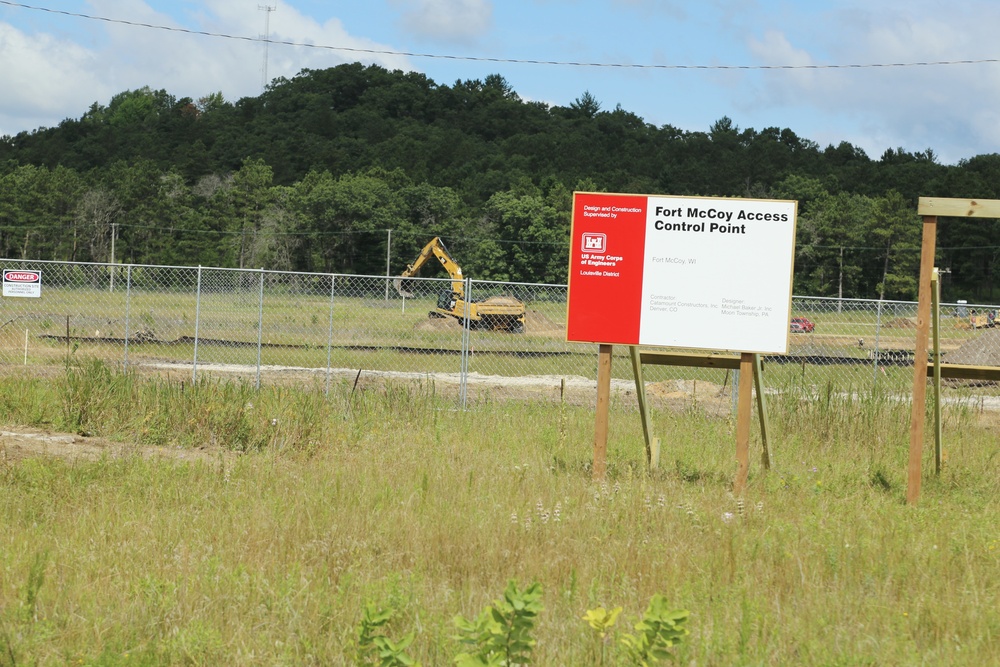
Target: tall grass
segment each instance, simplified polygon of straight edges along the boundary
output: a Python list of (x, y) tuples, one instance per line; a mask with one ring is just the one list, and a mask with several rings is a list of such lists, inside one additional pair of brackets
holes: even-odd
[(395, 634), (418, 631), (410, 652), (426, 665), (447, 665), (458, 651), (453, 616), (472, 617), (501, 592), (509, 579), (541, 582), (544, 594), (534, 658), (541, 665), (597, 665), (601, 650), (582, 617), (588, 608), (622, 606), (632, 623), (656, 592), (690, 612), (690, 634), (676, 652), (681, 664), (980, 665), (1000, 662), (1000, 535), (997, 531), (998, 445), (988, 416), (960, 406), (947, 412), (947, 465), (939, 478), (927, 473), (920, 505), (904, 505), (908, 404), (832, 386), (817, 393), (790, 387), (772, 403), (774, 469), (768, 474), (755, 464), (746, 497), (732, 497), (734, 423), (697, 410), (654, 412), (654, 429), (665, 437), (661, 470), (646, 471), (638, 417), (626, 399), (613, 402), (608, 481), (596, 486), (589, 478), (594, 414), (584, 406), (484, 399), (463, 413), (428, 385), (334, 386), (328, 399), (318, 390), (205, 381), (194, 384), (136, 377), (86, 365), (49, 379), (0, 378), (2, 421), (84, 431), (139, 445), (218, 448), (219, 456), (200, 463), (127, 456), (85, 463), (34, 458), (0, 465), (0, 664), (174, 665), (353, 664), (355, 628), (368, 601), (395, 609)]

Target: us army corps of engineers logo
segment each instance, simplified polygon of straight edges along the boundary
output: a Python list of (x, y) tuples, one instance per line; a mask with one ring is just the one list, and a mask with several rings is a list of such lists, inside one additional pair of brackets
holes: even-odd
[(583, 243), (581, 248), (585, 251), (592, 253), (600, 254), (606, 252), (606, 242), (607, 244), (606, 234), (602, 233), (583, 233), (582, 238)]

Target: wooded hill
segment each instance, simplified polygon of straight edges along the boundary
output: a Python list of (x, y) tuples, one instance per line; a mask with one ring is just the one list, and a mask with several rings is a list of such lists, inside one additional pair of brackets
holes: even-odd
[[(108, 262), (114, 234), (117, 262), (228, 266), (383, 275), (390, 234), (392, 273), (400, 272), (433, 235), (442, 235), (470, 277), (535, 282), (566, 282), (570, 204), (573, 190), (667, 194), (789, 198), (800, 200), (795, 294), (914, 299), (921, 227), (915, 211), (917, 196), (1000, 198), (1000, 154), (978, 155), (954, 165), (939, 165), (932, 150), (914, 153), (892, 148), (875, 160), (848, 142), (822, 147), (786, 128), (741, 129), (724, 117), (705, 131), (686, 131), (667, 125), (656, 127), (623, 108), (606, 109), (586, 91), (567, 108), (522, 100), (500, 75), (442, 86), (420, 74), (352, 64), (275, 80), (262, 95), (229, 103), (220, 93), (196, 100), (146, 88), (117, 94), (106, 106), (94, 103), (80, 118), (0, 140), (0, 257)], [(994, 293), (994, 270), (1000, 250), (1000, 227), (993, 221), (947, 220), (940, 226), (938, 266), (952, 269), (944, 282), (945, 299), (991, 300)]]

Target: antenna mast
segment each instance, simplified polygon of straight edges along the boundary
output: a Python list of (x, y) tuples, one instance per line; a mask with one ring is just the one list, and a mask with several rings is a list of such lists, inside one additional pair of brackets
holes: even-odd
[(258, 5), (258, 9), (265, 12), (265, 30), (262, 36), (264, 44), (264, 50), (262, 68), (262, 72), (261, 89), (263, 93), (268, 83), (268, 64), (269, 54), (270, 32), (269, 28), (270, 14), (276, 10), (277, 6), (262, 5)]

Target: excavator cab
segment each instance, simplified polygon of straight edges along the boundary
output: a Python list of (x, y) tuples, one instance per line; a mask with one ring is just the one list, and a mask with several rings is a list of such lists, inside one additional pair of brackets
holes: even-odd
[(442, 291), (439, 295), (437, 305), (438, 310), (454, 312), (458, 301), (459, 295), (452, 291)]

